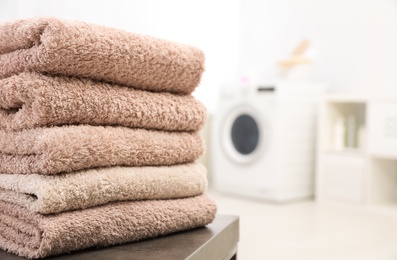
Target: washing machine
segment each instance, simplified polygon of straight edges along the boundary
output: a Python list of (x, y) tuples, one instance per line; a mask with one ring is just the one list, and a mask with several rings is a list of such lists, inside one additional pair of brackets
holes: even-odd
[(279, 202), (301, 199), (311, 197), (313, 194), (315, 163), (316, 120), (319, 100), (324, 90), (324, 85), (319, 83), (278, 81), (270, 84), (225, 86), (221, 89), (218, 112), (214, 117), (213, 121), (211, 150), (212, 158), (211, 162), (212, 186), (215, 190), (272, 201)]

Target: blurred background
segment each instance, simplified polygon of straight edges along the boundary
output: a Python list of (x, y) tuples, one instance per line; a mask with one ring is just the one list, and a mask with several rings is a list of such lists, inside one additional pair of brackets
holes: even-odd
[(219, 205), (219, 213), (240, 215), (241, 233), (239, 247), (239, 259), (397, 259), (397, 11), (397, 0), (303, 0), (299, 1), (287, 0), (274, 1), (268, 0), (189, 0), (105, 1), (100, 0), (70, 1), (50, 0), (0, 0), (0, 22), (39, 16), (48, 16), (85, 21), (158, 37), (195, 46), (203, 50), (206, 56), (206, 69), (200, 85), (193, 95), (205, 104), (209, 114), (207, 123), (202, 133), (207, 145), (207, 153), (201, 160), (207, 166), (210, 185), (209, 193)]

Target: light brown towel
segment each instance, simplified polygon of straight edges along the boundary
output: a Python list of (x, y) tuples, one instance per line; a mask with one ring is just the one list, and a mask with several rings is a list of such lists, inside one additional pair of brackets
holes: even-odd
[(168, 132), (120, 127), (111, 127), (78, 125), (46, 128), (39, 128), (14, 132), (0, 131), (0, 173), (7, 174), (53, 174), (106, 166), (164, 166), (192, 162), (199, 158), (203, 151), (203, 143), (198, 132), (189, 133), (185, 132)]
[(34, 71), (43, 73), (85, 77), (108, 82), (121, 84), (145, 90), (162, 91), (185, 94), (190, 94), (199, 83), (204, 69), (204, 54), (196, 48), (155, 38), (97, 25), (74, 21), (66, 21), (53, 18), (32, 18), (3, 24), (0, 27), (0, 79), (25, 71)]
[(71, 174), (61, 174), (53, 176), (32, 174), (28, 175), (0, 174), (0, 200), (23, 206), (31, 211), (43, 214), (57, 213), (70, 210), (83, 209), (116, 201), (133, 200), (170, 199), (195, 196), (204, 193), (207, 187), (206, 168), (197, 163), (183, 165), (150, 167), (112, 167), (82, 171)]
[(208, 224), (215, 218), (216, 206), (205, 194), (195, 197), (171, 200), (154, 200), (112, 203), (102, 206), (81, 210), (49, 215), (42, 215), (30, 212), (23, 208), (10, 203), (0, 202), (0, 248), (24, 257), (33, 258), (39, 258), (51, 255), (55, 255), (94, 246), (106, 246), (140, 240), (159, 236), (178, 231), (185, 230)]
[(195, 131), (200, 129), (205, 121), (206, 113), (205, 107), (191, 95), (180, 96), (168, 93), (156, 93), (108, 84), (85, 79), (65, 77), (50, 77), (34, 73), (24, 73), (0, 80), (0, 129), (17, 130), (54, 125), (79, 124), (100, 125), (119, 125), (128, 127), (177, 131)]

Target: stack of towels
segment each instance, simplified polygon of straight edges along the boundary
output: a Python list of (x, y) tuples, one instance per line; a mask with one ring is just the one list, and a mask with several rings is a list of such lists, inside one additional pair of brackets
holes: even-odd
[(139, 240), (206, 225), (214, 219), (216, 211), (215, 203), (205, 195), (207, 186), (206, 169), (196, 161), (203, 152), (203, 142), (198, 132), (206, 119), (206, 109), (191, 94), (200, 81), (204, 68), (204, 54), (196, 48), (110, 28), (80, 22), (64, 21), (52, 18), (35, 18), (0, 25), (0, 248), (28, 258), (40, 258), (95, 246), (105, 246)]

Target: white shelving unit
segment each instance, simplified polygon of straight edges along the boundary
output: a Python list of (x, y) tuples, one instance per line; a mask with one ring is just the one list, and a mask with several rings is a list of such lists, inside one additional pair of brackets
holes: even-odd
[(397, 98), (385, 97), (378, 97), (371, 95), (361, 96), (339, 95), (329, 95), (324, 98), (319, 115), (319, 124), (317, 158), (316, 193), (316, 200), (320, 202), (334, 202), (360, 205), (375, 209), (387, 210), (397, 215)]

